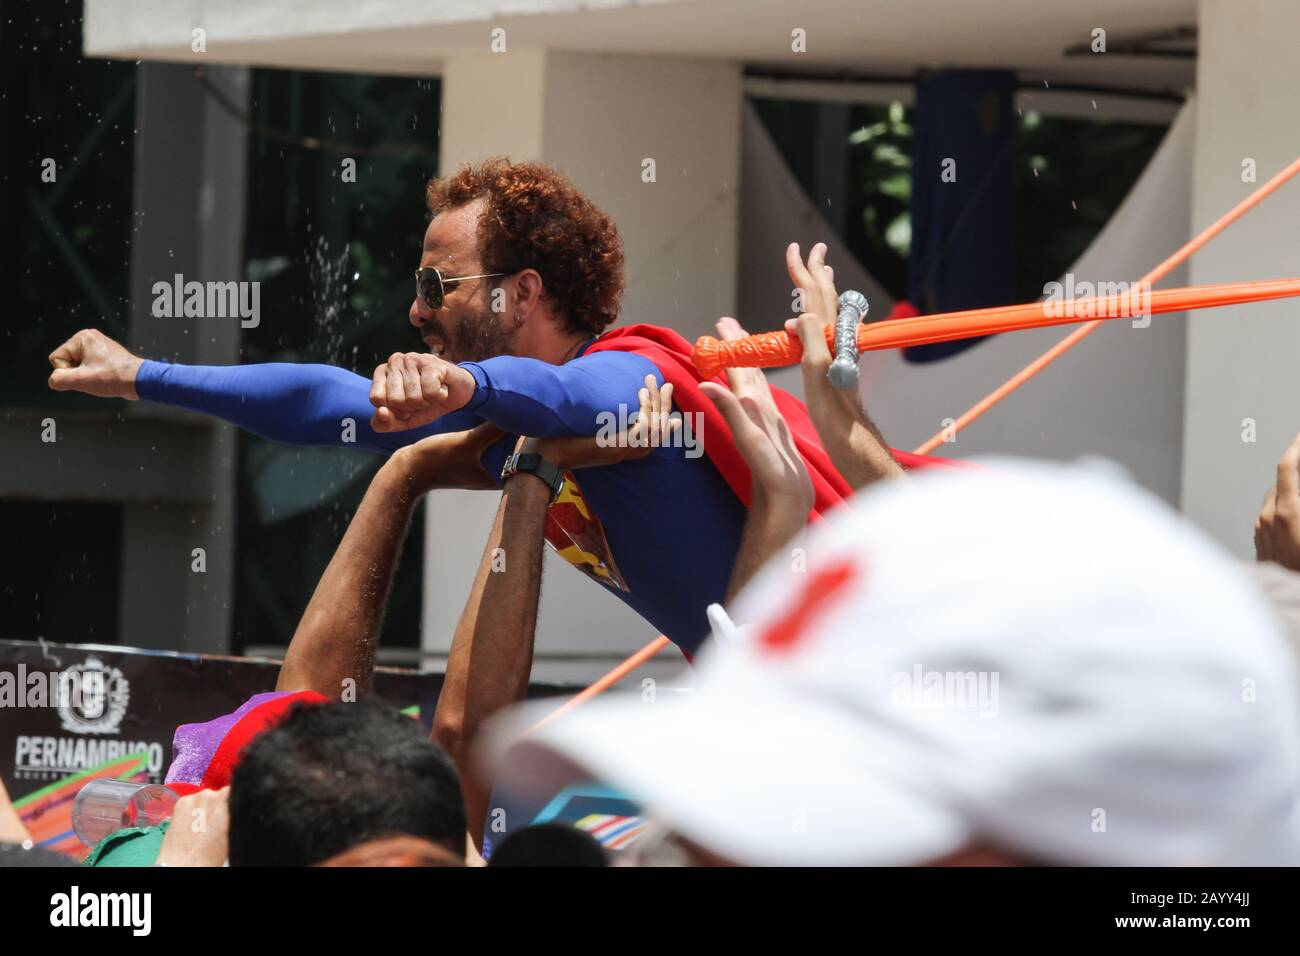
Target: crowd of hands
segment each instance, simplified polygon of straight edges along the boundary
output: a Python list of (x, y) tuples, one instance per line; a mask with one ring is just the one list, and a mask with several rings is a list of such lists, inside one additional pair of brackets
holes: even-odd
[[(418, 499), (435, 488), (496, 488), (479, 460), (503, 432), (487, 424), (466, 432), (435, 435), (397, 450), (379, 470), (303, 615), (284, 660), (277, 690), (316, 690), (336, 700), (348, 682), (368, 692), (385, 606), (405, 532)], [(491, 785), (471, 759), (471, 744), (488, 718), (524, 699), (531, 668), (549, 487), (533, 475), (518, 474), (508, 478), (474, 583), (454, 635), (432, 737), (446, 751), (460, 774), (470, 828), (467, 857), (481, 844)], [(710, 381), (700, 386), (722, 414), (752, 477), (752, 501), (728, 593), (728, 602), (767, 561), (802, 535), (814, 502), (813, 481), (761, 370), (737, 367), (727, 371), (728, 388)], [(786, 266), (807, 310), (785, 324), (804, 346), (801, 366), (807, 410), (831, 462), (855, 492), (876, 482), (901, 478), (905, 474), (867, 414), (856, 391), (837, 391), (826, 377), (832, 359), (823, 330), (839, 312), (833, 272), (825, 262), (826, 246), (818, 243), (804, 261), (796, 244), (787, 249)], [(672, 413), (672, 386), (648, 377), (639, 395), (640, 410), (621, 441), (600, 443), (593, 438), (520, 438), (516, 451), (535, 452), (565, 470), (602, 466), (647, 455), (670, 439), (681, 420)], [(1256, 557), (1300, 573), (1300, 439), (1298, 435), (1283, 455), (1254, 529)], [(204, 829), (174, 825), (165, 836), (160, 864), (220, 866), (225, 860), (228, 788), (185, 796), (176, 806), (174, 820), (204, 819)], [(375, 373), (376, 430), (394, 430), (424, 421), (438, 398), (404, 355), (396, 355)], [(23, 842), (25, 830), (0, 790), (0, 841)], [(748, 334), (734, 318), (724, 317), (715, 325), (720, 339), (735, 340)], [(497, 548), (509, 555), (504, 572), (493, 568)], [(413, 370), (417, 383), (408, 402), (405, 387)]]

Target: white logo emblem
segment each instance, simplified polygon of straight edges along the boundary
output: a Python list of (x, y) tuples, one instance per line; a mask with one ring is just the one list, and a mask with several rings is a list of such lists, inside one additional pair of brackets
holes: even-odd
[(64, 729), (73, 733), (102, 735), (116, 733), (125, 714), (129, 700), (129, 683), (119, 669), (109, 667), (91, 655), (82, 663), (69, 667), (65, 673), (80, 683), (80, 694), (60, 696), (58, 712)]

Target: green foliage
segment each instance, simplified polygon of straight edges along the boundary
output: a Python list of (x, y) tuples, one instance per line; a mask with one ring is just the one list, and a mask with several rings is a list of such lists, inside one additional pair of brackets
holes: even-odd
[(850, 116), (850, 131), (847, 136), (851, 209), (844, 238), (854, 253), (896, 298), (902, 296), (906, 283), (906, 262), (911, 240), (910, 204), (912, 179), (912, 148), (914, 133), (908, 112), (899, 102), (879, 107), (855, 107)]

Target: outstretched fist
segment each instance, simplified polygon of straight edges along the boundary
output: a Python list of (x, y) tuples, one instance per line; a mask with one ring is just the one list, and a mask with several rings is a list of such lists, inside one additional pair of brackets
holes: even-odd
[(370, 398), (376, 409), (371, 426), (377, 432), (395, 432), (419, 427), (465, 406), (473, 395), (476, 385), (474, 375), (457, 365), (427, 353), (394, 353), (387, 362), (377, 367), (374, 373)]
[(56, 391), (75, 391), (100, 397), (121, 398), (137, 401), (136, 378), (143, 359), (132, 354), (124, 347), (98, 330), (85, 329), (78, 332), (50, 354), (49, 360), (54, 370), (48, 380), (49, 387)]

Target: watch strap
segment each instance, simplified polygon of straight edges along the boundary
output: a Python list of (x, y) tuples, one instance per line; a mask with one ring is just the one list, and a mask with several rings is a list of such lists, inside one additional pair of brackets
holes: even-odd
[(535, 475), (551, 488), (551, 501), (554, 502), (558, 497), (564, 485), (564, 471), (537, 453), (513, 453), (506, 458), (501, 474), (502, 482), (516, 474), (523, 473)]

